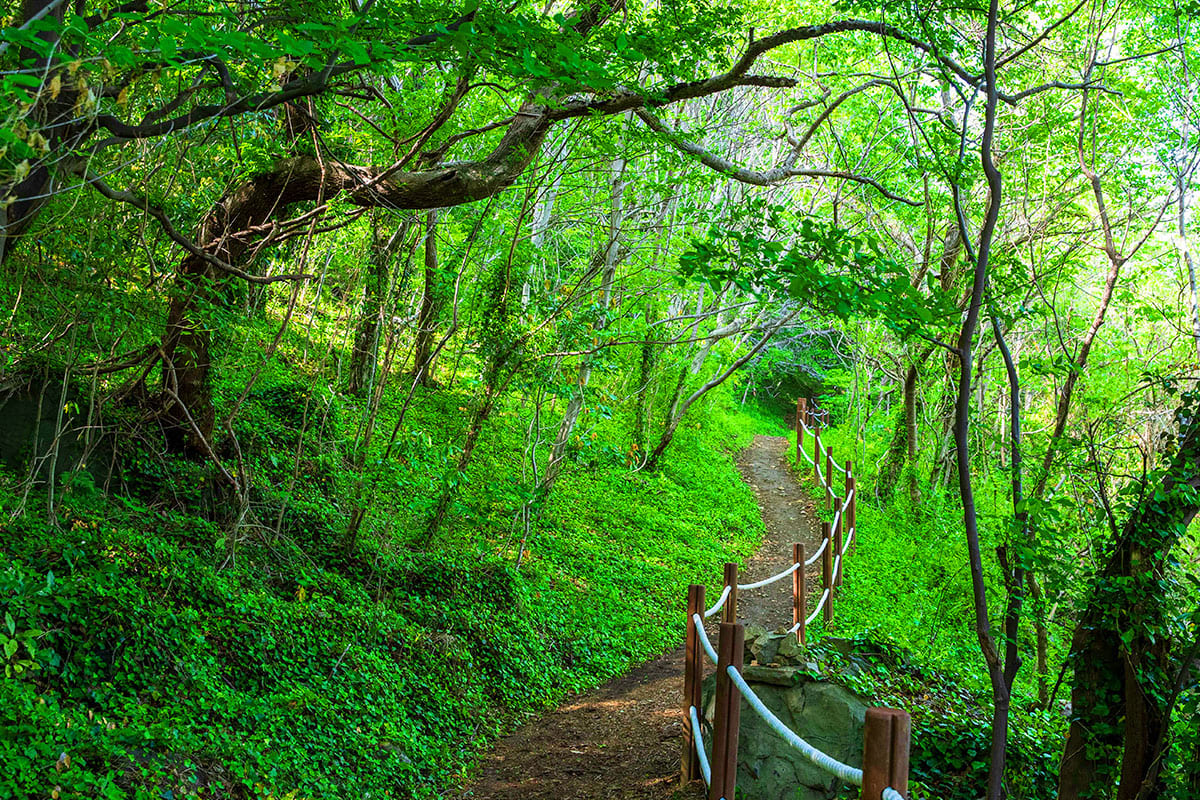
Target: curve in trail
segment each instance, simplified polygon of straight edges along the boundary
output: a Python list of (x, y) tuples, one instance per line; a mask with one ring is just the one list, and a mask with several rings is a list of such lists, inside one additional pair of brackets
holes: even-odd
[[(679, 792), (683, 651), (681, 646), (590, 692), (571, 698), (556, 710), (526, 724), (504, 738), (483, 759), (476, 781), (449, 795), (456, 800), (658, 800), (704, 797), (701, 783)], [(751, 582), (774, 574), (791, 565), (791, 543), (801, 541), (811, 548), (819, 543), (811, 501), (797, 483), (786, 460), (787, 438), (757, 436), (738, 464), (743, 478), (754, 491), (767, 530), (764, 542), (742, 571), (740, 582)], [(738, 617), (771, 628), (791, 625), (790, 582), (740, 592)]]

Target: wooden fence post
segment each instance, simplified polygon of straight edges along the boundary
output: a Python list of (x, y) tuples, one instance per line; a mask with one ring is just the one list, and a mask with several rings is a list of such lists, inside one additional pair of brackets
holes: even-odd
[(796, 456), (797, 468), (801, 462), (804, 437), (804, 417), (806, 410), (806, 398), (799, 397), (797, 401), (797, 406), (795, 430), (796, 432)]
[(684, 736), (681, 763), (681, 779), (684, 784), (703, 778), (696, 749), (703, 746), (703, 742), (695, 742), (691, 723), (690, 708), (695, 705), (698, 713), (702, 713), (703, 650), (693, 619), (694, 613), (702, 616), (705, 610), (704, 601), (705, 589), (703, 585), (691, 584), (688, 589), (687, 606), (687, 635), (685, 641), (685, 666), (683, 700), (683, 716)]
[[(842, 552), (845, 513), (836, 516), (836, 523), (833, 527), (832, 536), (833, 557), (836, 561)], [(844, 559), (838, 562), (837, 570), (833, 577), (833, 585), (839, 588), (842, 584), (842, 577), (845, 567)], [(840, 509), (844, 499), (834, 496), (832, 501), (834, 509)]]
[(832, 511), (833, 480), (832, 467), (833, 462), (831, 448), (826, 448), (825, 474), (826, 478), (825, 485), (825, 496), (827, 511)]
[(797, 630), (797, 640), (802, 648), (805, 644), (805, 620), (807, 615), (805, 561), (805, 545), (801, 543), (793, 543), (793, 562), (796, 566), (792, 579), (793, 605), (793, 624), (799, 626)]
[(823, 590), (829, 591), (823, 611), (823, 616), (826, 623), (832, 622), (833, 614), (832, 569), (833, 560), (832, 555), (833, 544), (831, 540), (831, 530), (829, 522), (821, 522), (822, 537), (825, 546), (822, 556), (822, 576)]
[(856, 550), (857, 538), (856, 513), (857, 496), (856, 487), (856, 480), (852, 473), (848, 471), (847, 484), (847, 494), (850, 498), (848, 511), (849, 519), (847, 530), (851, 536), (850, 552), (852, 553)]
[(727, 667), (732, 666), (740, 672), (743, 664), (744, 630), (742, 625), (735, 623), (722, 623), (720, 627), (714, 718), (713, 748), (711, 763), (711, 785), (709, 791), (709, 800), (732, 800), (735, 796), (737, 769), (737, 751), (740, 716), (740, 692), (728, 676)]
[(867, 708), (865, 719), (864, 738), (862, 800), (879, 800), (884, 789), (890, 787), (906, 798), (908, 793), (909, 753), (911, 729), (911, 721), (908, 713), (899, 709), (883, 707)]
[(823, 487), (824, 483), (821, 473), (821, 457), (820, 453), (821, 447), (820, 432), (820, 428), (814, 428), (814, 455), (813, 459), (815, 480)]
[(730, 594), (722, 610), (722, 622), (729, 623), (737, 623), (737, 613), (738, 591), (737, 587), (738, 577), (738, 567), (736, 563), (729, 562), (725, 564), (723, 576), (724, 584), (730, 587)]

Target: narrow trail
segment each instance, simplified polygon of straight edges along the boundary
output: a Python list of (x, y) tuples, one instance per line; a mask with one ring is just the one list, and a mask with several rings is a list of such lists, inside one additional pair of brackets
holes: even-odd
[[(567, 699), (561, 707), (528, 723), (500, 741), (482, 761), (480, 773), (473, 783), (447, 796), (457, 800), (659, 800), (703, 797), (699, 784), (681, 792), (678, 785), (681, 739), (680, 713), (683, 665), (682, 645), (591, 692)], [(767, 530), (763, 544), (747, 563), (738, 582), (753, 582), (790, 567), (791, 543), (801, 541), (810, 549), (820, 543), (812, 502), (802, 491), (791, 474), (786, 458), (787, 438), (757, 436), (738, 464), (743, 478), (754, 491)], [(739, 615), (745, 622), (758, 622), (770, 629), (792, 625), (790, 591), (779, 584), (742, 592), (739, 597)]]

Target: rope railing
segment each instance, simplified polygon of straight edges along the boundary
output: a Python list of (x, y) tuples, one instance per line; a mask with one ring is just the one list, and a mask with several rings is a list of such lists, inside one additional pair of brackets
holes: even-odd
[(694, 614), (692, 618), (695, 628), (697, 632), (698, 640), (711, 661), (716, 663), (718, 659), (718, 655), (705, 631), (703, 620), (699, 616)]
[(792, 566), (768, 578), (749, 584), (738, 584), (737, 588), (740, 590), (747, 590), (759, 588), (772, 584), (789, 576), (798, 569), (802, 565), (794, 563)]
[[(684, 782), (702, 778), (709, 789), (708, 800), (734, 798), (737, 774), (737, 741), (741, 698), (776, 733), (813, 764), (846, 783), (861, 786), (861, 800), (904, 800), (907, 792), (910, 721), (907, 712), (889, 708), (868, 708), (864, 725), (863, 768), (852, 767), (814, 747), (783, 723), (758, 697), (742, 675), (744, 628), (737, 620), (738, 591), (762, 588), (792, 577), (793, 624), (786, 634), (796, 635), (802, 648), (806, 642), (806, 629), (823, 615), (826, 626), (833, 622), (835, 598), (856, 536), (856, 489), (852, 463), (838, 464), (820, 438), (820, 428), (811, 429), (804, 419), (813, 419), (803, 398), (796, 404), (797, 466), (801, 456), (809, 463), (825, 498), (832, 522), (821, 522), (821, 544), (807, 559), (804, 543), (793, 544), (792, 565), (770, 577), (750, 583), (737, 583), (737, 564), (725, 564), (722, 595), (712, 608), (704, 608), (704, 585), (689, 586), (688, 627), (684, 680), (685, 746), (682, 770)], [(717, 666), (711, 759), (705, 751), (699, 713), (705, 656)], [(820, 561), (822, 591), (813, 610), (807, 613), (807, 568)], [(708, 638), (704, 619), (723, 611), (717, 648)], [(840, 499), (831, 478), (836, 471), (844, 475), (844, 487)], [(804, 446), (804, 434), (811, 435), (814, 443), (811, 457)]]
[(723, 592), (716, 604), (705, 610), (703, 616), (706, 618), (712, 616), (721, 610), (730, 596), (733, 588), (729, 585), (726, 585)]
[(706, 753), (704, 749), (702, 731), (696, 706), (693, 705), (689, 707), (690, 719), (695, 747), (694, 749), (698, 759), (700, 772), (706, 786), (711, 785), (711, 767)]
[[(811, 615), (804, 620), (804, 625), (806, 626), (812, 623), (823, 609), (831, 594), (830, 590), (826, 589), (822, 594), (817, 606)], [(797, 623), (794, 627), (798, 628), (801, 624)]]
[(808, 566), (816, 562), (821, 556), (828, 545), (828, 541), (823, 539), (821, 545), (815, 553), (804, 562), (805, 566)]
[(861, 786), (863, 781), (863, 770), (845, 764), (814, 747), (785, 725), (756, 695), (739, 672), (730, 665), (726, 671), (748, 703), (771, 728), (812, 763), (845, 782)]

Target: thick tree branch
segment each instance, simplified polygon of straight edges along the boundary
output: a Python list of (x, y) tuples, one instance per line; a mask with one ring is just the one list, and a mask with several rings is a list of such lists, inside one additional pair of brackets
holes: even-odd
[(852, 181), (873, 187), (887, 198), (915, 207), (923, 207), (922, 202), (903, 197), (887, 189), (875, 179), (847, 171), (816, 169), (799, 169), (787, 164), (765, 171), (755, 171), (737, 165), (732, 162), (682, 138), (677, 132), (671, 130), (667, 125), (644, 109), (639, 109), (634, 112), (650, 128), (664, 137), (668, 142), (681, 151), (697, 158), (700, 163), (739, 182), (760, 186), (768, 186), (793, 177), (821, 177)]

